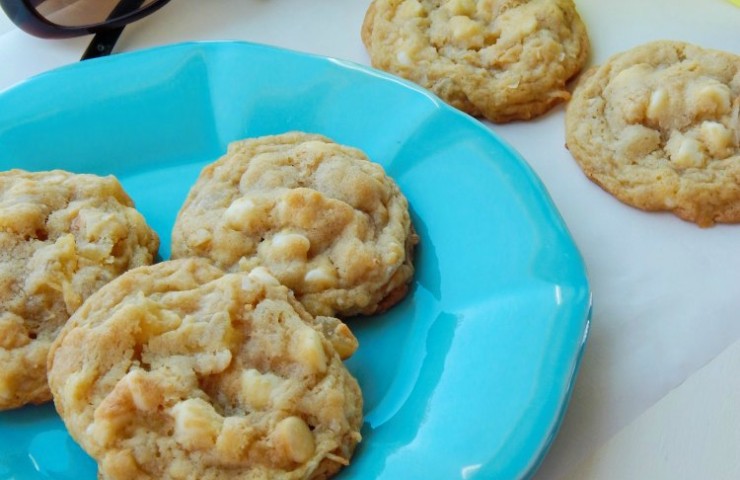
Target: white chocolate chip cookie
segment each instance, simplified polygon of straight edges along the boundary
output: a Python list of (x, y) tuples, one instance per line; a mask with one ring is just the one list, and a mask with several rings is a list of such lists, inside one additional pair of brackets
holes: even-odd
[(0, 410), (18, 407), (28, 403), (42, 403), (51, 399), (46, 377), (46, 358), (49, 346), (71, 314), (97, 289), (128, 269), (152, 263), (159, 247), (159, 240), (115, 178), (90, 175), (77, 175), (62, 171), (39, 172), (33, 173), (20, 170), (0, 172)]
[(322, 332), (321, 322), (328, 321), (333, 330), (341, 321), (312, 317), (279, 282), (262, 267), (249, 272), (225, 273), (203, 259), (182, 259), (129, 271), (95, 293), (72, 317), (50, 349), (49, 380), (55, 404), (71, 435), (98, 462), (100, 477), (112, 480), (145, 479), (326, 479), (347, 464), (360, 437), (363, 404), (359, 386), (343, 364), (332, 342)]
[(570, 98), (565, 83), (579, 72), (587, 59), (589, 44), (586, 28), (577, 13), (572, 0), (374, 0), (367, 11), (361, 34), (373, 66), (405, 78), (431, 90), (449, 104), (474, 116), (482, 116), (494, 122), (530, 119), (544, 113), (557, 104)]
[(310, 312), (317, 315), (347, 316), (380, 312), (404, 297), (413, 274), (412, 249), (418, 238), (413, 231), (405, 197), (379, 164), (372, 162), (359, 150), (337, 144), (322, 136), (295, 132), (231, 143), (225, 156), (205, 168), (190, 192), (177, 218), (172, 235), (172, 258), (205, 257), (226, 271), (249, 270), (257, 266), (264, 266), (294, 293)]
[(588, 177), (625, 203), (648, 211), (671, 211), (681, 218), (708, 227), (716, 222), (740, 223), (740, 56), (674, 41), (659, 41), (640, 46), (612, 57), (603, 65), (590, 71), (577, 87), (566, 114), (567, 147)]

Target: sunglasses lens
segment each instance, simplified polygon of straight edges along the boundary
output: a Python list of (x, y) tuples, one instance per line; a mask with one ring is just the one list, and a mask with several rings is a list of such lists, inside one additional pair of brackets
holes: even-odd
[(32, 0), (37, 12), (51, 22), (64, 27), (82, 27), (116, 19), (128, 14), (143, 9), (159, 0)]

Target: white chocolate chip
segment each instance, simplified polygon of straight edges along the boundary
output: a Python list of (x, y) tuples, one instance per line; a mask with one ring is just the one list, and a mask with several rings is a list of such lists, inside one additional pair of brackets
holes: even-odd
[[(501, 36), (508, 41), (517, 42), (523, 41), (525, 37), (529, 36), (538, 29), (538, 17), (533, 8), (502, 8), (495, 22), (500, 25), (507, 25), (501, 32)], [(501, 7), (491, 7), (489, 2), (479, 2), (478, 15), (490, 19), (492, 8), (497, 10)], [(481, 13), (481, 7), (485, 8), (489, 12)], [(483, 7), (488, 3), (487, 8)]]
[(648, 119), (658, 123), (662, 117), (665, 116), (668, 111), (669, 105), (669, 95), (665, 89), (657, 89), (652, 92), (648, 105), (646, 113)]
[(232, 360), (232, 354), (230, 350), (226, 349), (222, 349), (215, 352), (207, 352), (199, 353), (194, 356), (193, 370), (202, 375), (211, 375), (222, 372), (228, 368)]
[(640, 84), (644, 82), (644, 78), (650, 73), (651, 67), (645, 64), (637, 64), (622, 70), (609, 82), (609, 87), (616, 88), (620, 88), (632, 85), (636, 83)]
[(405, 0), (398, 8), (396, 14), (398, 18), (403, 19), (411, 19), (419, 17), (423, 15), (424, 11), (422, 6), (418, 0)]
[(705, 160), (705, 156), (701, 150), (701, 145), (697, 140), (679, 134), (672, 137), (669, 141), (667, 147), (669, 151), (671, 162), (677, 167), (682, 169), (694, 167), (703, 167)]
[(249, 224), (251, 218), (255, 213), (255, 204), (250, 198), (238, 198), (232, 202), (230, 206), (226, 210), (223, 215), (226, 227), (236, 230), (243, 230), (245, 226)]
[(444, 8), (448, 10), (452, 16), (459, 15), (472, 16), (476, 11), (476, 3), (472, 0), (449, 0), (445, 3)]
[(175, 421), (174, 439), (186, 449), (193, 450), (209, 449), (213, 447), (224, 420), (213, 408), (210, 404), (201, 399), (188, 399), (173, 406), (170, 411)]
[(268, 373), (263, 374), (255, 369), (248, 369), (241, 374), (241, 398), (244, 403), (255, 410), (264, 409), (270, 406), (273, 392), (279, 388), (282, 383), (282, 379), (274, 374)]
[[(616, 107), (604, 113), (610, 123), (625, 125), (641, 123), (645, 121), (650, 100), (648, 93), (643, 86), (652, 69), (648, 66), (641, 63), (622, 70), (611, 79), (604, 90), (604, 97), (612, 100)], [(658, 93), (655, 98), (657, 107), (661, 94)], [(662, 120), (666, 115), (657, 117)]]
[(456, 42), (467, 47), (479, 47), (483, 46), (483, 30), (481, 24), (463, 15), (457, 15), (449, 19), (449, 26), (452, 38)]
[(152, 382), (147, 380), (146, 373), (142, 370), (137, 369), (131, 371), (119, 381), (129, 389), (132, 401), (136, 409), (143, 412), (150, 412), (155, 410), (160, 405), (162, 398), (157, 388)]
[(268, 247), (270, 256), (277, 259), (305, 259), (310, 249), (310, 242), (308, 238), (303, 235), (295, 233), (278, 233), (272, 237)]
[(336, 273), (329, 266), (322, 265), (309, 270), (304, 277), (304, 282), (309, 286), (321, 289), (331, 288), (336, 285), (337, 280)]
[(411, 65), (411, 59), (407, 51), (403, 50), (402, 50), (398, 52), (396, 56), (398, 63), (404, 66), (408, 66)]
[(280, 421), (276, 426), (271, 436), (275, 448), (285, 457), (296, 463), (303, 463), (308, 461), (313, 455), (315, 451), (315, 443), (312, 432), (306, 423), (300, 418), (295, 416), (291, 416)]
[(358, 341), (347, 325), (341, 322), (340, 320), (333, 317), (324, 317), (318, 316), (317, 320), (320, 324), (321, 331), (330, 342), (342, 360), (349, 358), (358, 349)]
[(628, 164), (635, 163), (638, 159), (647, 155), (656, 149), (660, 146), (661, 139), (659, 131), (652, 129), (640, 124), (626, 126), (616, 143), (616, 153), (615, 160), (622, 164)]
[(291, 343), (291, 352), (294, 359), (307, 367), (313, 372), (324, 373), (327, 368), (327, 357), (323, 345), (321, 334), (311, 327), (305, 326), (298, 331), (293, 337)]
[(248, 278), (255, 282), (259, 284), (277, 286), (281, 284), (265, 267), (257, 267), (249, 271)]
[(695, 86), (690, 89), (689, 97), (691, 102), (693, 102), (693, 109), (697, 114), (722, 116), (731, 110), (731, 93), (729, 87), (723, 84), (717, 83), (713, 83), (708, 85)]
[(702, 122), (700, 129), (701, 140), (703, 141), (710, 153), (716, 157), (723, 157), (729, 153), (730, 148), (732, 145), (732, 132), (721, 123), (709, 121)]

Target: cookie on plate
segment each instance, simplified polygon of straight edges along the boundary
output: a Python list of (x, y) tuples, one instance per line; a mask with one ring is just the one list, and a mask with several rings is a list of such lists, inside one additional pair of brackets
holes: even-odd
[(46, 377), (46, 357), (50, 344), (69, 317), (94, 291), (128, 269), (152, 263), (159, 247), (159, 238), (147, 224), (115, 177), (74, 174), (64, 171), (34, 172), (11, 170), (0, 173), (0, 410), (18, 407), (28, 403), (41, 403), (51, 399)]
[(263, 265), (284, 284), (292, 289), (297, 297), (313, 315), (344, 316), (381, 312), (404, 297), (413, 274), (412, 250), (418, 239), (412, 228), (407, 201), (396, 184), (377, 163), (371, 162), (360, 150), (340, 145), (322, 136), (293, 132), (232, 143), (222, 158), (204, 168), (188, 196), (176, 220), (172, 235), (172, 258), (207, 257), (217, 266), (228, 271), (247, 270)]
[(49, 380), (57, 409), (72, 436), (98, 463), (101, 476), (107, 479), (155, 478), (160, 479), (312, 479), (327, 478), (347, 464), (360, 437), (362, 398), (358, 384), (345, 367), (331, 341), (321, 333), (320, 323), (341, 324), (337, 319), (313, 318), (282, 284), (261, 267), (248, 272), (225, 273), (202, 258), (169, 261), (129, 271), (92, 295), (68, 322), (52, 346), (49, 356)]
[(576, 10), (572, 0), (373, 0), (366, 14), (361, 33), (373, 66), (408, 79), (432, 91), (451, 105), (474, 116), (483, 117), (496, 123), (530, 119), (544, 113), (557, 104), (570, 98), (565, 83), (580, 71), (588, 56), (589, 42), (586, 29)]
[(567, 147), (588, 177), (626, 204), (648, 211), (670, 211), (682, 218), (706, 227), (718, 222), (735, 223), (740, 221), (740, 56), (676, 41), (658, 41), (642, 45), (611, 57), (602, 66), (591, 69), (576, 88), (566, 113), (566, 131)]

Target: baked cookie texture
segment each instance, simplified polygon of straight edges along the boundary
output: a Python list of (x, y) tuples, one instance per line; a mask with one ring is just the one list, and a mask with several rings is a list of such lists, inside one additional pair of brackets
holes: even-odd
[(500, 123), (515, 120), (527, 120), (542, 114), (570, 97), (565, 83), (577, 74), (587, 60), (589, 45), (587, 31), (576, 10), (572, 0), (373, 0), (366, 14), (361, 34), (373, 66), (408, 79), (430, 90), (451, 105), (472, 115)]
[(172, 235), (172, 258), (199, 257), (208, 258), (217, 266), (227, 271), (248, 270), (262, 265), (293, 291), (297, 297), (313, 315), (348, 316), (381, 312), (404, 297), (413, 275), (412, 250), (418, 240), (411, 223), (407, 201), (396, 184), (377, 163), (371, 162), (360, 150), (340, 145), (322, 136), (295, 132), (232, 143), (222, 158), (204, 168), (188, 196), (176, 220)]
[(587, 176), (624, 203), (649, 211), (670, 211), (684, 219), (705, 227), (717, 222), (732, 223), (740, 221), (740, 56), (676, 41), (659, 41), (642, 45), (612, 57), (602, 65), (589, 71), (576, 88), (566, 111), (566, 136), (568, 148)]
[(46, 376), (46, 357), (50, 344), (69, 317), (94, 291), (128, 269), (152, 263), (159, 247), (159, 237), (147, 224), (116, 178), (74, 174), (64, 171), (34, 172), (11, 170), (0, 173), (0, 410), (18, 407), (28, 403), (41, 403), (51, 399)]
[(347, 463), (360, 437), (362, 399), (358, 384), (345, 367), (332, 343), (320, 332), (322, 319), (311, 317), (286, 287), (261, 267), (247, 273), (225, 273), (202, 259), (183, 259), (131, 270), (98, 291), (73, 315), (52, 346), (49, 356), (49, 380), (57, 409), (74, 439), (97, 461), (102, 479), (326, 479)]

